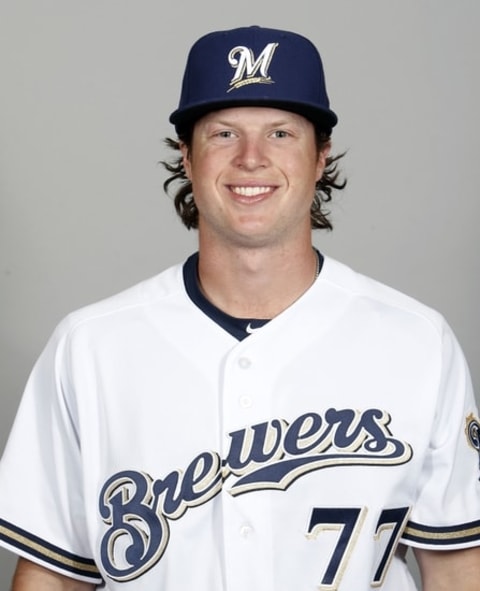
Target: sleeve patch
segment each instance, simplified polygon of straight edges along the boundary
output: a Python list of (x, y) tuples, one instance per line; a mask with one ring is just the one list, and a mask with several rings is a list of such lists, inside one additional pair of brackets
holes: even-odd
[(469, 445), (474, 448), (478, 452), (480, 452), (480, 421), (471, 413), (466, 419), (466, 424), (465, 431)]
[(480, 420), (471, 413), (466, 419), (466, 423), (465, 432), (467, 439), (468, 444), (474, 449), (476, 450), (479, 455), (479, 472), (480, 470)]
[(6, 521), (0, 519), (0, 541), (9, 546), (10, 548), (19, 550), (39, 559), (44, 562), (62, 570), (67, 573), (87, 578), (95, 582), (101, 582), (102, 578), (93, 560), (75, 555), (64, 550)]

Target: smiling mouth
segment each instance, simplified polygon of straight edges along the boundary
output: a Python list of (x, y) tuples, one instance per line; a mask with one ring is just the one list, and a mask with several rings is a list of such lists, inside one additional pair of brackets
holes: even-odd
[(268, 193), (269, 193), (275, 188), (271, 186), (230, 186), (230, 190), (234, 193), (241, 196), (250, 197), (254, 197)]

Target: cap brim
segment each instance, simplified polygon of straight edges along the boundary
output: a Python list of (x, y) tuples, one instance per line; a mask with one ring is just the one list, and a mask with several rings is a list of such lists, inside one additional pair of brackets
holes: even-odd
[(322, 109), (315, 105), (309, 103), (275, 100), (267, 97), (264, 101), (260, 98), (250, 99), (244, 98), (241, 99), (210, 101), (193, 105), (185, 109), (178, 109), (171, 114), (169, 120), (175, 126), (177, 133), (182, 132), (192, 125), (199, 119), (210, 112), (230, 108), (246, 106), (255, 106), (276, 108), (296, 113), (311, 121), (315, 125), (323, 128), (329, 132), (338, 122), (337, 115), (332, 111), (328, 109)]

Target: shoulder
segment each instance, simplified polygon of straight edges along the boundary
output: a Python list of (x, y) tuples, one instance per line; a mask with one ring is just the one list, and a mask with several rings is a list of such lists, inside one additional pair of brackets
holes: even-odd
[(404, 293), (381, 282), (356, 271), (349, 267), (329, 257), (325, 257), (324, 267), (320, 276), (322, 285), (332, 291), (332, 295), (348, 302), (357, 309), (361, 308), (364, 313), (369, 313), (381, 318), (385, 322), (406, 322), (409, 327), (413, 325), (422, 325), (440, 334), (445, 330), (446, 322), (441, 313), (431, 307)]
[(127, 325), (142, 316), (148, 314), (151, 309), (168, 307), (177, 304), (181, 301), (189, 302), (185, 292), (182, 269), (184, 264), (177, 264), (158, 274), (109, 297), (71, 312), (57, 326), (54, 334), (57, 339), (70, 335), (83, 329), (93, 330), (97, 328)]

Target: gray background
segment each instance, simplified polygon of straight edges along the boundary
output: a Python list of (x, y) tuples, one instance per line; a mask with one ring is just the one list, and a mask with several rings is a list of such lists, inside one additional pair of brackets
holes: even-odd
[[(271, 0), (165, 2), (155, 0), (0, 0), (0, 380), (0, 451), (4, 445), (28, 373), (55, 324), (66, 312), (115, 292), (184, 258), (195, 246), (196, 236), (182, 228), (161, 188), (165, 175), (158, 161), (167, 156), (161, 138), (172, 133), (166, 118), (176, 105), (186, 53), (194, 40), (206, 31), (253, 24), (297, 30), (314, 40), (324, 58), (332, 105), (341, 118), (334, 136), (334, 151), (349, 151), (342, 167), (349, 179), (348, 190), (332, 205), (335, 232), (315, 235), (315, 243), (326, 253), (437, 308), (446, 316), (463, 345), (477, 389), (480, 385), (478, 223), (480, 216), (478, 189), (480, 178), (478, 108), (480, 101), (480, 39), (478, 32), (480, 5), (476, 0), (296, 0), (290, 4)], [(14, 559), (0, 551), (0, 588), (7, 589)]]

